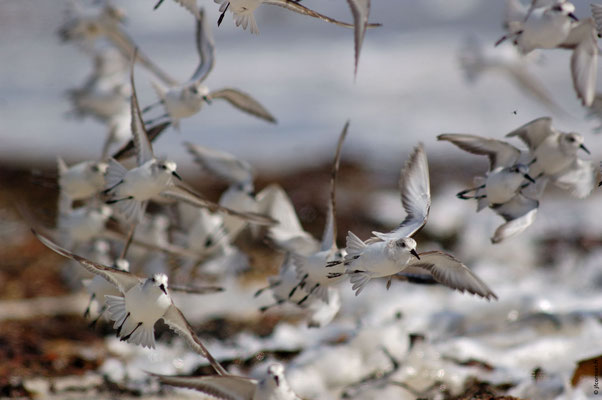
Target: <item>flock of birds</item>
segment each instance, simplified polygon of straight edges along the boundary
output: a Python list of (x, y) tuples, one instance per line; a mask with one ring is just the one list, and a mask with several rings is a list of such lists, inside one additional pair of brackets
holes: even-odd
[[(218, 398), (255, 399), (298, 399), (286, 382), (282, 365), (273, 364), (262, 381), (230, 374), (208, 351), (169, 294), (176, 291), (199, 295), (222, 290), (218, 286), (196, 285), (197, 280), (184, 287), (167, 281), (196, 275), (209, 262), (218, 258), (233, 260), (240, 254), (233, 242), (242, 237), (265, 241), (286, 254), (278, 275), (268, 278), (268, 287), (257, 292), (270, 291), (276, 303), (262, 309), (286, 303), (314, 310), (309, 325), (319, 327), (328, 324), (340, 309), (339, 285), (348, 279), (357, 297), (372, 278), (387, 278), (387, 290), (394, 278), (414, 283), (436, 283), (489, 300), (498, 300), (492, 289), (459, 259), (442, 251), (419, 252), (414, 237), (428, 222), (431, 200), (428, 160), (423, 144), (417, 144), (401, 169), (399, 186), (405, 217), (397, 228), (385, 233), (375, 231), (365, 240), (348, 231), (345, 248), (336, 243), (336, 182), (343, 144), (350, 124), (345, 124), (338, 141), (333, 161), (326, 222), (321, 240), (304, 231), (285, 191), (275, 183), (256, 193), (252, 165), (228, 153), (190, 143), (184, 144), (201, 168), (230, 184), (217, 203), (211, 202), (179, 176), (175, 161), (155, 157), (152, 142), (171, 125), (177, 129), (180, 120), (192, 116), (217, 99), (225, 100), (237, 109), (273, 124), (277, 119), (251, 95), (234, 88), (211, 90), (204, 84), (215, 64), (215, 48), (209, 22), (195, 0), (174, 0), (189, 10), (196, 22), (195, 42), (200, 61), (190, 79), (183, 83), (172, 78), (135, 45), (123, 28), (124, 13), (109, 3), (88, 9), (75, 2), (60, 32), (62, 38), (78, 45), (94, 59), (94, 70), (82, 87), (69, 91), (75, 115), (92, 117), (106, 125), (108, 133), (99, 161), (85, 161), (70, 166), (58, 158), (59, 192), (57, 228), (34, 227), (37, 238), (53, 251), (82, 265), (75, 279), (84, 279), (91, 296), (86, 316), (91, 314), (92, 303), (96, 303), (96, 321), (106, 314), (121, 340), (146, 347), (155, 348), (154, 324), (160, 319), (185, 340), (191, 349), (207, 359), (218, 375), (199, 377), (157, 376), (165, 384), (195, 389)], [(450, 142), (465, 151), (490, 158), (489, 170), (474, 179), (474, 186), (457, 194), (460, 199), (476, 199), (478, 211), (488, 208), (505, 219), (490, 240), (496, 244), (523, 231), (533, 222), (548, 182), (578, 198), (586, 198), (599, 184), (599, 165), (579, 156), (580, 149), (589, 154), (581, 134), (554, 129), (551, 118), (544, 117), (525, 124), (506, 136), (519, 138), (527, 147), (524, 151), (505, 141), (468, 134), (441, 134), (437, 139)], [(586, 108), (595, 104), (598, 48), (597, 39), (602, 22), (602, 6), (592, 5), (593, 18), (577, 21), (572, 4), (567, 1), (534, 0), (525, 8), (516, 0), (508, 0), (507, 33), (497, 42), (510, 41), (525, 55), (536, 49), (564, 48), (572, 50), (571, 72), (576, 94)], [(271, 4), (355, 30), (355, 73), (366, 28), (379, 26), (368, 22), (370, 0), (347, 0), (355, 23), (343, 23), (312, 10), (293, 0), (215, 0), (220, 6), (219, 26), (226, 12), (232, 12), (235, 24), (258, 34), (253, 12), (263, 3)], [(135, 64), (144, 68), (157, 79), (152, 82), (159, 101), (140, 107), (134, 77)], [(177, 257), (179, 267), (175, 270), (168, 265), (168, 257)], [(110, 219), (118, 222), (120, 229), (107, 229)], [(164, 111), (153, 117), (149, 114), (159, 107)]]

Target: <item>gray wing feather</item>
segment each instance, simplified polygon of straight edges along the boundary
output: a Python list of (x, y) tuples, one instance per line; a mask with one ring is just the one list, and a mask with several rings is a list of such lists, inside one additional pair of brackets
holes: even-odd
[(251, 400), (255, 391), (257, 381), (247, 378), (232, 375), (224, 376), (181, 377), (151, 374), (158, 377), (161, 383), (173, 386), (194, 389), (213, 397), (225, 400)]
[(227, 101), (232, 105), (242, 111), (248, 113), (266, 121), (273, 123), (277, 123), (275, 117), (263, 106), (249, 95), (239, 90), (231, 88), (225, 88), (210, 93), (209, 97), (212, 99), (223, 99)]
[(102, 265), (75, 254), (61, 247), (46, 237), (32, 229), (33, 234), (47, 247), (62, 256), (73, 260), (79, 263), (90, 272), (96, 275), (99, 275), (118, 288), (120, 292), (125, 293), (132, 287), (140, 284), (143, 280), (128, 272)]
[(203, 9), (200, 12), (200, 18), (197, 22), (196, 27), (196, 42), (197, 48), (200, 58), (200, 62), (190, 81), (195, 81), (199, 83), (203, 82), (214, 67), (215, 61), (215, 46), (210, 27), (206, 20)]
[(555, 133), (555, 131), (552, 127), (552, 119), (549, 117), (541, 117), (526, 124), (507, 134), (506, 137), (513, 137), (518, 136), (529, 148), (532, 151), (538, 147), (540, 143), (544, 141), (550, 134)]
[(252, 166), (246, 161), (238, 159), (234, 155), (214, 149), (185, 142), (184, 145), (193, 156), (195, 161), (204, 169), (217, 176), (225, 180), (229, 183), (244, 183), (253, 181), (254, 174)]
[(354, 22), (354, 36), (355, 58), (355, 73), (356, 75), (359, 61), (360, 53), (364, 38), (368, 22), (370, 6), (370, 0), (347, 0), (353, 16)]
[[(130, 79), (132, 88), (131, 105), (131, 127), (137, 158), (137, 165), (139, 166), (154, 158), (152, 147), (150, 142), (141, 116), (134, 80), (134, 63), (132, 63)], [(138, 53), (134, 53), (134, 61), (136, 58)]]
[(482, 280), (475, 275), (467, 266), (449, 254), (438, 251), (429, 251), (431, 252), (420, 253), (420, 260), (411, 260), (410, 265), (414, 267), (420, 267), (430, 272), (436, 281), (444, 285), (462, 292), (466, 291), (472, 294), (475, 294), (488, 300), (492, 299), (497, 299), (497, 297)]
[(487, 155), (490, 161), (490, 171), (500, 167), (505, 167), (514, 165), (520, 156), (520, 150), (506, 142), (467, 134), (441, 134), (436, 138), (439, 140), (449, 141), (461, 149), (476, 155)]

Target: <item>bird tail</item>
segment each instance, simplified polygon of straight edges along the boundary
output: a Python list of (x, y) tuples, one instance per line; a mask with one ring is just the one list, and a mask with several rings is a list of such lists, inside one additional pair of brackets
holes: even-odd
[(358, 296), (364, 288), (371, 278), (369, 273), (363, 271), (359, 272), (349, 272), (350, 276), (350, 281), (352, 285), (352, 288), (355, 292), (355, 296)]
[(366, 247), (366, 244), (352, 232), (348, 230), (348, 234), (346, 240), (346, 248), (347, 254), (346, 258), (353, 258), (362, 254)]
[(118, 335), (121, 339), (134, 344), (141, 345), (142, 347), (155, 348), (154, 331), (154, 327), (146, 324), (141, 324), (133, 319), (126, 309), (125, 298), (116, 296), (107, 295), (105, 296), (107, 309), (110, 319), (115, 321), (113, 328), (118, 329)]
[(120, 183), (121, 183), (124, 177), (128, 171), (124, 166), (114, 159), (109, 159), (109, 163), (105, 177), (106, 185), (106, 191), (110, 191), (112, 189)]

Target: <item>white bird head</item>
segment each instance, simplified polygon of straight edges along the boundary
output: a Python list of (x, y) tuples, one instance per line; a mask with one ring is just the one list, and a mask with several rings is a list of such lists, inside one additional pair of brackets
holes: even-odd
[(114, 267), (118, 270), (122, 271), (129, 272), (130, 266), (130, 264), (128, 260), (123, 258), (117, 258), (114, 263)]
[(268, 367), (266, 380), (268, 381), (268, 384), (272, 382), (277, 386), (280, 386), (284, 381), (284, 367), (280, 364), (273, 364)]
[(106, 174), (108, 167), (108, 163), (102, 162), (94, 162), (89, 165), (89, 168), (92, 173), (96, 175), (100, 175), (104, 176)]
[(159, 288), (163, 293), (167, 295), (167, 291), (168, 279), (167, 275), (163, 274), (159, 273), (161, 274), (155, 274), (152, 278), (148, 278), (146, 282), (145, 281), (145, 285), (150, 284), (154, 286)]
[(200, 107), (204, 101), (210, 103), (211, 101), (210, 96), (210, 92), (209, 88), (203, 85), (198, 82), (193, 82), (185, 88), (186, 95), (189, 99), (194, 100), (197, 106)]
[(411, 238), (405, 237), (407, 238), (402, 238), (391, 242), (391, 245), (394, 246), (395, 251), (402, 254), (409, 253), (418, 259), (420, 258), (416, 250), (417, 245), (415, 240)]
[(569, 133), (564, 133), (559, 136), (559, 146), (562, 152), (568, 155), (575, 155), (580, 148), (587, 153), (591, 154), (589, 150), (584, 146), (584, 140), (583, 136), (574, 132)]
[(171, 175), (176, 177), (177, 179), (182, 180), (180, 176), (176, 171), (177, 166), (175, 162), (174, 161), (166, 160), (156, 160), (155, 167), (158, 172), (158, 173)]
[(574, 20), (574, 21), (578, 21), (578, 18), (574, 14), (575, 10), (575, 6), (571, 3), (567, 1), (559, 1), (552, 5), (548, 12), (550, 13), (565, 16), (570, 18)]
[(112, 216), (113, 210), (111, 207), (105, 205), (101, 205), (98, 210), (99, 214), (104, 218), (108, 218)]

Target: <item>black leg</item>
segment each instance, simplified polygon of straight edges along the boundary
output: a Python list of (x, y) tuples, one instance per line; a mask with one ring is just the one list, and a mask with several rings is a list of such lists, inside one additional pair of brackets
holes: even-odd
[(119, 336), (121, 332), (121, 328), (122, 329), (124, 324), (129, 317), (130, 315), (130, 313), (128, 312), (125, 318), (119, 327), (117, 331), (117, 336)]
[(95, 298), (95, 293), (93, 293), (90, 298), (89, 302), (85, 311), (83, 315), (84, 318), (86, 318), (89, 316), (90, 312), (91, 305), (93, 301)]
[(123, 341), (127, 341), (131, 336), (142, 324), (142, 322), (139, 322), (135, 328), (127, 335), (121, 338), (120, 340)]

